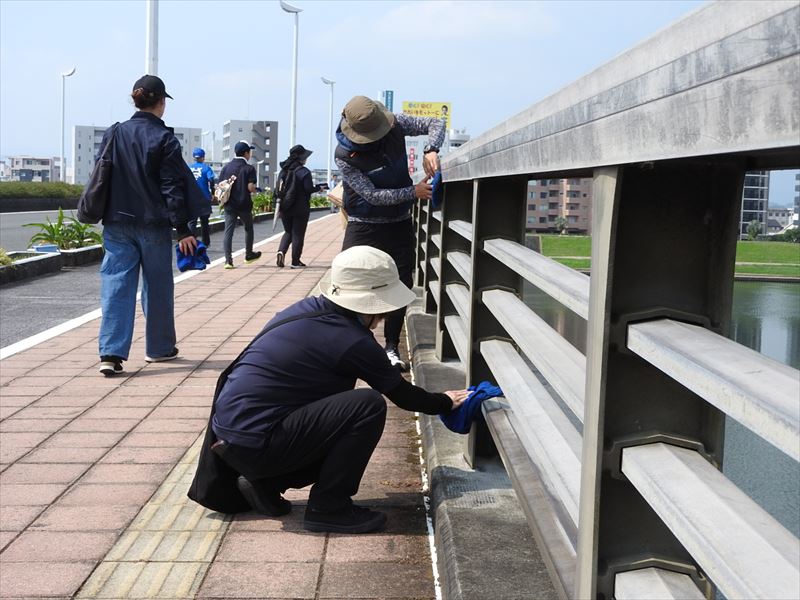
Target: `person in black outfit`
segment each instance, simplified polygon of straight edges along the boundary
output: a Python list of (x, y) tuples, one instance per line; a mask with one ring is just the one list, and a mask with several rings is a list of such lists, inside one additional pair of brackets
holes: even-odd
[(314, 185), (310, 170), (305, 167), (306, 161), (313, 151), (305, 149), (302, 145), (296, 145), (290, 149), (289, 157), (280, 164), (281, 169), (286, 171), (286, 179), (288, 183), (287, 194), (280, 204), (280, 215), (284, 230), (276, 257), (276, 265), (282, 268), (285, 263), (285, 254), (292, 245), (291, 269), (302, 268), (306, 266), (300, 259), (302, 254), (305, 234), (310, 214), (310, 197), (312, 193), (321, 191), (327, 187), (323, 184)]
[[(344, 251), (333, 259), (331, 271), (319, 284), (321, 295), (308, 297), (278, 313), (236, 361), (216, 399), (211, 425), (216, 441), (209, 448), (239, 475), (235, 486), (254, 511), (273, 516), (287, 514), (292, 504), (280, 495), (288, 488), (301, 488), (313, 483), (305, 512), (304, 529), (321, 532), (364, 533), (382, 528), (386, 520), (386, 514), (354, 505), (351, 498), (357, 492), (366, 467), (383, 431), (387, 407), (383, 394), (402, 409), (430, 414), (446, 414), (463, 404), (467, 390), (430, 393), (407, 382), (389, 360), (372, 333), (386, 314), (413, 301), (416, 295), (400, 281), (397, 268), (389, 255), (373, 247), (359, 246)], [(366, 382), (371, 388), (353, 389), (358, 378)]]
[(224, 207), (225, 223), (223, 244), (225, 256), (225, 269), (234, 269), (232, 254), (232, 241), (237, 219), (242, 221), (245, 231), (245, 263), (248, 264), (260, 258), (262, 252), (253, 250), (254, 236), (252, 209), (253, 205), (251, 196), (256, 190), (257, 175), (254, 167), (249, 162), (251, 150), (255, 148), (246, 141), (239, 141), (234, 146), (235, 158), (223, 167), (220, 177), (220, 181), (225, 181), (233, 175), (236, 179), (231, 190), (230, 196)]

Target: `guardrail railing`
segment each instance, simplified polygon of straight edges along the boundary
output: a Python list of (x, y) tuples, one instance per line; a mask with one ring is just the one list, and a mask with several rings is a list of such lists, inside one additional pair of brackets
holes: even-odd
[[(717, 589), (728, 598), (796, 598), (800, 592), (800, 541), (722, 474), (725, 415), (729, 415), (796, 461), (800, 460), (800, 372), (727, 340), (744, 172), (754, 169), (798, 167), (800, 153), (800, 5), (796, 2), (719, 2), (707, 5), (554, 95), (464, 145), (442, 160), (445, 191), (440, 211), (421, 204), (415, 211), (418, 239), (417, 284), (424, 288), (426, 312), (437, 314), (437, 358), (462, 362), (468, 383), (490, 378), (503, 388), (506, 398), (483, 405), (488, 429), (474, 428), (464, 449), (469, 462), (492, 440), (507, 468), (557, 589), (564, 598), (713, 598)], [(593, 177), (591, 278), (557, 263), (525, 246), (526, 189), (531, 178)], [(533, 285), (588, 322), (585, 357), (521, 300), (524, 281)]]

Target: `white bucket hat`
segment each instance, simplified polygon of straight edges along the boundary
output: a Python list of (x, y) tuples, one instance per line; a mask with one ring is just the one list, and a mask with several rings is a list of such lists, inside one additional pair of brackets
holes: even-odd
[(414, 301), (416, 295), (400, 281), (396, 265), (393, 260), (387, 253), (369, 246), (354, 246), (340, 253), (333, 259), (331, 269), (320, 281), (317, 290), (320, 294), (339, 306), (358, 313), (369, 314), (382, 314), (404, 307)]

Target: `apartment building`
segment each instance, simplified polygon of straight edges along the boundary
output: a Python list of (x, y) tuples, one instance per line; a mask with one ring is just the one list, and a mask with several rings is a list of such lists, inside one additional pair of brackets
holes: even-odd
[[(73, 128), (73, 183), (86, 184), (94, 164), (94, 158), (100, 151), (101, 141), (108, 126), (92, 126), (78, 125)], [(193, 163), (192, 154), (193, 148), (201, 146), (202, 134), (202, 128), (191, 128), (175, 127), (173, 132), (181, 145), (183, 159), (189, 164)]]
[(243, 140), (248, 142), (256, 148), (251, 151), (250, 162), (256, 167), (257, 177), (257, 186), (261, 188), (273, 187), (274, 183), (273, 179), (278, 169), (278, 163), (283, 159), (279, 156), (278, 135), (278, 121), (268, 121), (230, 120), (225, 122), (223, 126), (222, 157), (223, 164), (229, 162), (234, 156), (234, 147), (237, 142)]
[(752, 221), (760, 222), (761, 234), (766, 234), (768, 230), (768, 204), (770, 175), (769, 171), (753, 171), (746, 173), (745, 177), (740, 220), (740, 236), (742, 240), (748, 238), (747, 228)]
[(60, 158), (56, 157), (36, 157), (27, 155), (7, 156), (8, 162), (6, 169), (9, 173), (9, 180), (14, 181), (37, 182), (60, 181)]
[(528, 181), (527, 193), (526, 230), (545, 233), (558, 233), (557, 219), (562, 216), (566, 221), (567, 231), (571, 233), (591, 234), (592, 178), (570, 178), (568, 179), (545, 179)]

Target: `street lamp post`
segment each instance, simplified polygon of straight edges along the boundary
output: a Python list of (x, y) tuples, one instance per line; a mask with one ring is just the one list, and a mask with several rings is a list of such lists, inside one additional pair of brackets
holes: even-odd
[(296, 126), (297, 81), (298, 59), (299, 27), (299, 14), (303, 10), (293, 6), (283, 0), (280, 0), (280, 6), (286, 12), (294, 14), (294, 39), (293, 50), (292, 89), (292, 95), (290, 119), (290, 137), (289, 148), (295, 146)]
[(330, 86), (329, 120), (328, 140), (327, 157), (327, 181), (326, 183), (330, 185), (332, 178), (332, 167), (331, 169), (332, 151), (333, 125), (333, 111), (334, 89), (335, 81), (322, 77), (321, 78), (323, 83)]
[(65, 148), (65, 82), (66, 78), (74, 75), (76, 71), (76, 67), (74, 67), (68, 71), (61, 73), (62, 80), (61, 101), (61, 134), (60, 157), (60, 181), (66, 182)]
[(147, 23), (145, 69), (145, 74), (158, 75), (158, 0), (147, 0), (146, 23)]

